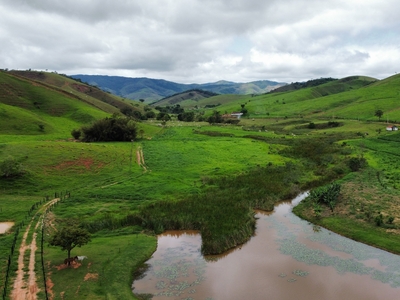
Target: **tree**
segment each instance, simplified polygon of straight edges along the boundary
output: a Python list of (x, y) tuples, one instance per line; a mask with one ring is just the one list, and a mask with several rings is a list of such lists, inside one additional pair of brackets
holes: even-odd
[(70, 265), (71, 250), (78, 246), (80, 247), (86, 244), (91, 241), (90, 233), (86, 230), (80, 227), (75, 223), (70, 222), (66, 224), (61, 229), (57, 231), (52, 235), (50, 239), (49, 244), (53, 246), (60, 246), (62, 251), (67, 251), (68, 255), (68, 265)]
[(213, 115), (210, 116), (207, 121), (211, 124), (216, 123), (223, 123), (223, 119), (219, 111), (215, 111), (214, 110)]
[(164, 112), (159, 112), (161, 113), (157, 114), (156, 119), (158, 120), (167, 121), (171, 120), (171, 118), (169, 114)]
[(376, 110), (374, 115), (378, 117), (379, 119), (380, 120), (383, 115), (383, 111), (379, 109), (380, 110)]

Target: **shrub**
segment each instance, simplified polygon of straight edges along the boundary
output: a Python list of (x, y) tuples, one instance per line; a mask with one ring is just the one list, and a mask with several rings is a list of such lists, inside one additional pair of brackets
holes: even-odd
[(309, 196), (311, 200), (315, 203), (320, 203), (328, 205), (330, 207), (331, 211), (333, 211), (340, 193), (341, 186), (340, 185), (336, 183), (332, 183), (332, 184), (320, 187), (311, 191)]
[(348, 165), (351, 170), (351, 171), (355, 172), (367, 166), (367, 162), (365, 158), (361, 157), (353, 157), (349, 159), (348, 164)]
[(375, 222), (377, 226), (381, 226), (383, 223), (383, 216), (384, 215), (380, 214), (379, 215), (375, 217)]
[(108, 141), (130, 141), (135, 139), (137, 134), (137, 129), (136, 124), (132, 119), (115, 116), (109, 118), (102, 119), (97, 121), (90, 126), (86, 126), (81, 129), (84, 135), (83, 140), (87, 142)]
[(8, 178), (22, 176), (25, 172), (23, 166), (11, 156), (8, 156), (4, 161), (0, 163), (0, 177)]
[(82, 133), (80, 129), (73, 129), (71, 132), (72, 137), (77, 140), (80, 138)]

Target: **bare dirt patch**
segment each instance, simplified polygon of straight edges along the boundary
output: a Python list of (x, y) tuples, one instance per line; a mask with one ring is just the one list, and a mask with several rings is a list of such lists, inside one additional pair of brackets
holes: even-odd
[(73, 167), (82, 166), (86, 169), (89, 170), (91, 169), (93, 164), (94, 164), (94, 160), (91, 158), (79, 158), (79, 159), (68, 161), (63, 162), (53, 167), (58, 170), (64, 170)]
[(66, 263), (65, 265), (64, 263), (57, 266), (54, 267), (58, 270), (58, 271), (69, 268), (77, 269), (78, 268), (81, 266), (82, 266), (82, 264), (77, 262), (71, 262), (71, 263), (69, 267)]
[(99, 275), (98, 273), (87, 273), (84, 278), (84, 281), (91, 280), (97, 280)]
[(47, 275), (46, 282), (46, 289), (49, 299), (54, 299), (54, 293), (52, 289), (53, 289), (54, 285), (54, 284), (51, 279), (50, 276), (51, 276), (51, 272), (50, 271)]
[(139, 166), (140, 166), (145, 170), (143, 171), (147, 171), (147, 169), (144, 158), (143, 151), (141, 147), (139, 147), (136, 152), (136, 160)]

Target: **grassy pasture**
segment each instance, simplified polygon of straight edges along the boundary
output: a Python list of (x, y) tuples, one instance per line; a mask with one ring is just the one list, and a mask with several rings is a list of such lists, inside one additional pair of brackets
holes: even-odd
[(351, 173), (341, 180), (342, 187), (341, 196), (333, 214), (326, 207), (322, 213), (322, 218), (315, 217), (311, 203), (306, 200), (293, 210), (298, 215), (320, 225), (356, 240), (396, 253), (400, 253), (399, 243), (400, 225), (400, 200), (399, 183), (400, 179), (399, 164), (399, 133), (391, 133), (375, 138), (347, 142), (356, 149), (352, 152), (358, 156), (362, 156), (367, 159), (369, 167), (360, 171)]
[[(392, 119), (397, 118), (397, 85), (400, 77), (397, 76), (365, 86), (365, 80), (352, 80), (344, 87), (330, 85), (291, 92), (251, 96), (217, 96), (221, 105), (215, 108), (223, 113), (240, 110), (243, 103), (251, 116), (242, 119), (239, 126), (211, 126), (205, 123), (168, 122), (166, 128), (156, 125), (158, 121), (148, 121), (138, 125), (143, 137), (132, 143), (77, 143), (69, 141), (70, 131), (90, 121), (108, 115), (82, 102), (66, 101), (58, 111), (51, 111), (52, 104), (38, 110), (33, 103), (36, 97), (52, 97), (54, 90), (36, 91), (36, 86), (16, 78), (22, 90), (33, 91), (32, 98), (22, 95), (16, 101), (25, 108), (0, 103), (0, 161), (11, 154), (26, 167), (28, 173), (23, 178), (0, 180), (0, 220), (21, 221), (31, 205), (45, 196), (61, 190), (69, 190), (73, 195), (53, 209), (56, 219), (79, 218), (93, 233), (93, 242), (74, 250), (74, 254), (87, 255), (90, 259), (77, 269), (57, 269), (66, 255), (58, 249), (47, 246), (45, 255), (50, 276), (54, 284), (53, 290), (55, 298), (69, 297), (91, 299), (104, 298), (133, 299), (130, 289), (131, 271), (150, 256), (155, 247), (155, 238), (132, 234), (145, 229), (160, 232), (166, 229), (196, 229), (201, 231), (204, 240), (203, 249), (204, 253), (216, 253), (242, 243), (252, 234), (254, 227), (254, 208), (270, 209), (276, 200), (292, 195), (302, 188), (309, 188), (338, 178), (348, 172), (345, 161), (350, 156), (363, 156), (368, 160), (370, 168), (365, 171), (353, 173), (342, 179), (343, 189), (342, 200), (332, 216), (325, 210), (321, 220), (314, 220), (312, 208), (300, 205), (298, 213), (304, 217), (359, 240), (396, 251), (398, 225), (400, 221), (398, 184), (400, 177), (398, 169), (399, 135), (385, 132), (385, 124), (373, 116), (376, 109), (382, 109)], [(342, 123), (340, 127), (319, 129), (304, 128), (311, 122), (323, 124), (333, 117)], [(11, 242), (10, 236), (0, 236), (1, 271)], [(136, 152), (143, 149), (146, 170), (136, 163)], [(373, 219), (380, 214), (384, 215), (385, 227), (376, 227)], [(55, 75), (50, 75), (52, 84), (62, 87), (64, 83)], [(331, 152), (319, 145), (326, 142), (335, 151)], [(386, 222), (389, 216), (395, 217), (393, 227)], [(38, 121), (44, 123), (44, 131), (39, 130)], [(11, 83), (2, 77), (4, 87)], [(85, 281), (87, 273), (96, 275)], [(207, 103), (216, 104), (210, 97)], [(378, 235), (390, 238), (384, 241)], [(340, 146), (344, 140), (348, 146)]]
[(41, 197), (61, 190), (78, 191), (108, 185), (126, 177), (127, 179), (132, 174), (141, 174), (142, 170), (135, 162), (135, 154), (136, 144), (128, 143), (99, 143), (95, 144), (85, 143), (79, 143), (60, 141), (26, 141), (22, 142), (4, 143), (0, 149), (0, 160), (2, 160), (11, 154), (17, 160), (22, 164), (27, 171), (26, 175), (19, 179), (12, 178), (2, 181), (2, 188), (5, 193), (37, 195)]
[[(370, 78), (363, 78), (355, 77), (350, 80), (334, 81), (317, 87), (301, 89), (296, 91), (264, 94), (255, 97), (247, 96), (222, 105), (214, 108), (222, 113), (241, 110), (241, 104), (245, 104), (245, 108), (248, 110), (250, 118), (277, 118), (287, 117), (292, 118), (301, 116), (305, 116), (317, 118), (331, 118), (378, 121), (378, 118), (374, 116), (375, 111), (379, 109), (384, 111), (383, 119), (388, 119), (393, 122), (400, 121), (400, 112), (398, 104), (400, 93), (398, 87), (400, 80), (400, 75), (396, 75), (381, 81), (375, 81)], [(210, 114), (214, 110), (209, 110)]]
[(65, 253), (54, 247), (46, 247), (45, 251), (47, 279), (48, 277), (54, 285), (51, 290), (52, 299), (64, 299), (68, 298), (79, 299), (98, 299), (106, 297), (108, 299), (135, 299), (130, 287), (133, 280), (133, 271), (141, 265), (153, 253), (156, 248), (156, 238), (147, 235), (139, 234), (127, 234), (123, 235), (104, 237), (96, 237), (88, 244), (80, 248), (73, 249), (73, 255), (86, 255), (88, 259), (79, 264), (78, 268), (66, 268), (63, 262), (65, 257)]

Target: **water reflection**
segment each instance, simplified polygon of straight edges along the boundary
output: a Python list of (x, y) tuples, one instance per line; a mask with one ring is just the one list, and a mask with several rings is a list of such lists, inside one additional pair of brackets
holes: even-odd
[(158, 249), (148, 262), (149, 268), (141, 279), (134, 281), (132, 290), (136, 294), (150, 294), (156, 299), (321, 299), (397, 299), (400, 294), (400, 260), (399, 256), (347, 239), (322, 228), (318, 228), (300, 219), (291, 213), (292, 206), (298, 203), (306, 195), (302, 195), (291, 202), (284, 202), (275, 207), (273, 215), (258, 214), (256, 235), (246, 244), (220, 256), (203, 257), (200, 252), (201, 240), (199, 235), (192, 232), (158, 236)]

